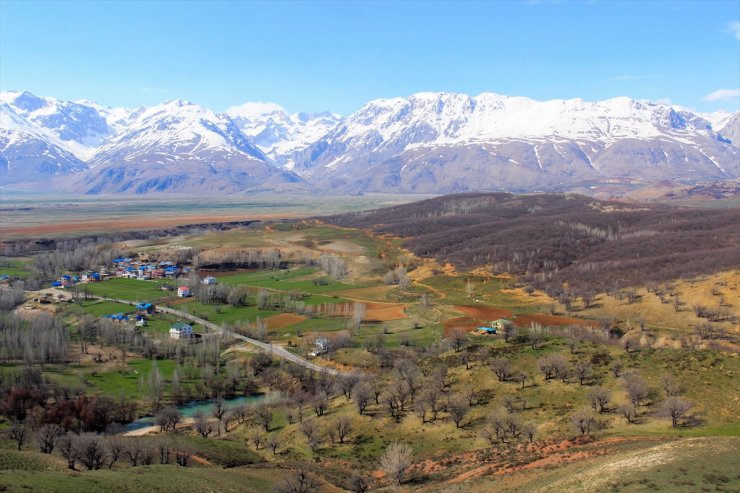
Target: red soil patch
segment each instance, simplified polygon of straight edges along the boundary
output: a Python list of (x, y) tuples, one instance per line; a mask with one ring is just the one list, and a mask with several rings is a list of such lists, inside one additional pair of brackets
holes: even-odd
[(374, 321), (382, 322), (385, 321), (397, 320), (407, 318), (409, 317), (405, 312), (406, 304), (393, 304), (375, 303), (371, 302), (366, 304), (367, 310), (363, 320), (367, 322)]
[(458, 328), (462, 328), (468, 331), (472, 330), (480, 326), (482, 324), (478, 321), (470, 317), (456, 317), (448, 319), (444, 323), (444, 337), (446, 338), (450, 336), (453, 329)]
[(489, 322), (501, 318), (509, 318), (514, 314), (510, 310), (485, 306), (471, 306), (457, 305), (455, 308), (471, 317), (480, 321)]
[(588, 320), (570, 317), (566, 317), (543, 314), (522, 314), (524, 315), (519, 315), (512, 319), (516, 326), (521, 327), (527, 327), (532, 323), (538, 323), (544, 326), (564, 326), (569, 325), (592, 326), (596, 326), (598, 323), (592, 320)]
[(290, 313), (283, 313), (277, 315), (266, 318), (265, 321), (268, 329), (273, 330), (279, 329), (306, 320), (306, 317)]

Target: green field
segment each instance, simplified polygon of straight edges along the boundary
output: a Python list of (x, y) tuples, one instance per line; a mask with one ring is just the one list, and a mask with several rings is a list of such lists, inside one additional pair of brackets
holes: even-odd
[(160, 288), (165, 284), (176, 285), (178, 281), (172, 280), (154, 280), (142, 281), (134, 279), (118, 278), (114, 278), (102, 282), (85, 284), (85, 288), (93, 295), (132, 301), (143, 301), (156, 300), (169, 297), (167, 293)]

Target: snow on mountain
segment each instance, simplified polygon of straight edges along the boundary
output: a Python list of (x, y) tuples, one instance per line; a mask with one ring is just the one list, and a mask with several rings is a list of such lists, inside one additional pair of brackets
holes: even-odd
[(721, 141), (707, 120), (694, 113), (662, 104), (620, 97), (604, 101), (588, 102), (579, 99), (543, 101), (485, 93), (475, 97), (451, 93), (420, 93), (407, 97), (371, 101), (298, 156), (296, 169), (322, 186), (352, 190), (433, 191), (455, 191), (497, 189), (536, 189), (568, 186), (579, 181), (613, 178), (686, 179), (720, 179), (736, 176), (737, 150)]
[(7, 91), (0, 94), (0, 101), (9, 105), (15, 112), (28, 121), (34, 124), (59, 145), (82, 160), (88, 160), (104, 140), (118, 133), (126, 124), (129, 110), (121, 108), (105, 108), (99, 105), (85, 101), (74, 102), (64, 101), (49, 97), (40, 97), (28, 92)]
[(0, 179), (3, 183), (30, 182), (41, 180), (47, 181), (51, 177), (67, 175), (83, 171), (87, 168), (86, 164), (55, 143), (45, 134), (18, 114), (7, 103), (0, 103)]
[(313, 113), (298, 113), (290, 115), (279, 105), (272, 103), (258, 103), (247, 103), (227, 109), (226, 113), (239, 127), (242, 132), (250, 138), (252, 142), (274, 161), (288, 169), (292, 169), (294, 165), (293, 155), (297, 152), (301, 151), (318, 140), (341, 121), (341, 116), (329, 112)]
[(217, 114), (211, 110), (187, 101), (173, 100), (137, 112), (125, 130), (99, 148), (90, 163), (93, 167), (111, 160), (121, 160), (131, 162), (154, 159), (176, 162), (183, 159), (206, 159), (213, 154), (219, 154), (225, 157), (241, 154), (257, 160), (266, 161), (265, 155), (255, 147), (228, 117)]
[(104, 144), (90, 161), (90, 171), (76, 184), (76, 188), (87, 193), (115, 193), (184, 192), (232, 193), (250, 190), (302, 187), (306, 184), (300, 177), (279, 167), (269, 160), (260, 149), (253, 145), (230, 118), (186, 101), (174, 100), (135, 113), (126, 130)]

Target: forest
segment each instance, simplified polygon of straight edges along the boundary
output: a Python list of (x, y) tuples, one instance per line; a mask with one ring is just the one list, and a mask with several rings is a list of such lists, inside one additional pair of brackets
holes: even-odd
[(603, 292), (653, 282), (661, 282), (731, 269), (740, 264), (740, 229), (740, 208), (710, 210), (690, 209), (665, 206), (600, 201), (589, 197), (567, 194), (544, 194), (521, 196), (503, 193), (476, 193), (445, 196), (394, 207), (321, 218), (325, 222), (345, 227), (368, 228), (379, 234), (388, 234), (406, 239), (404, 245), (418, 256), (435, 258), (442, 264), (449, 262), (461, 270), (489, 266), (494, 273), (518, 274), (525, 282), (556, 297), (563, 292), (563, 282), (582, 291)]

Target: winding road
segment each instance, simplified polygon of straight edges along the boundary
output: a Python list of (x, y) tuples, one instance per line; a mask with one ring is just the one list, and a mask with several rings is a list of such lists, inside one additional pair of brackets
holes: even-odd
[[(238, 334), (221, 326), (180, 310), (157, 305), (157, 309), (164, 313), (168, 313), (201, 325), (213, 331), (226, 336), (243, 341), (257, 347), (274, 355), (308, 369), (332, 375), (338, 375), (343, 373), (335, 369), (324, 367), (311, 362), (291, 352), (280, 346), (277, 346)], [(89, 298), (135, 306), (139, 303), (132, 301), (91, 295)]]

